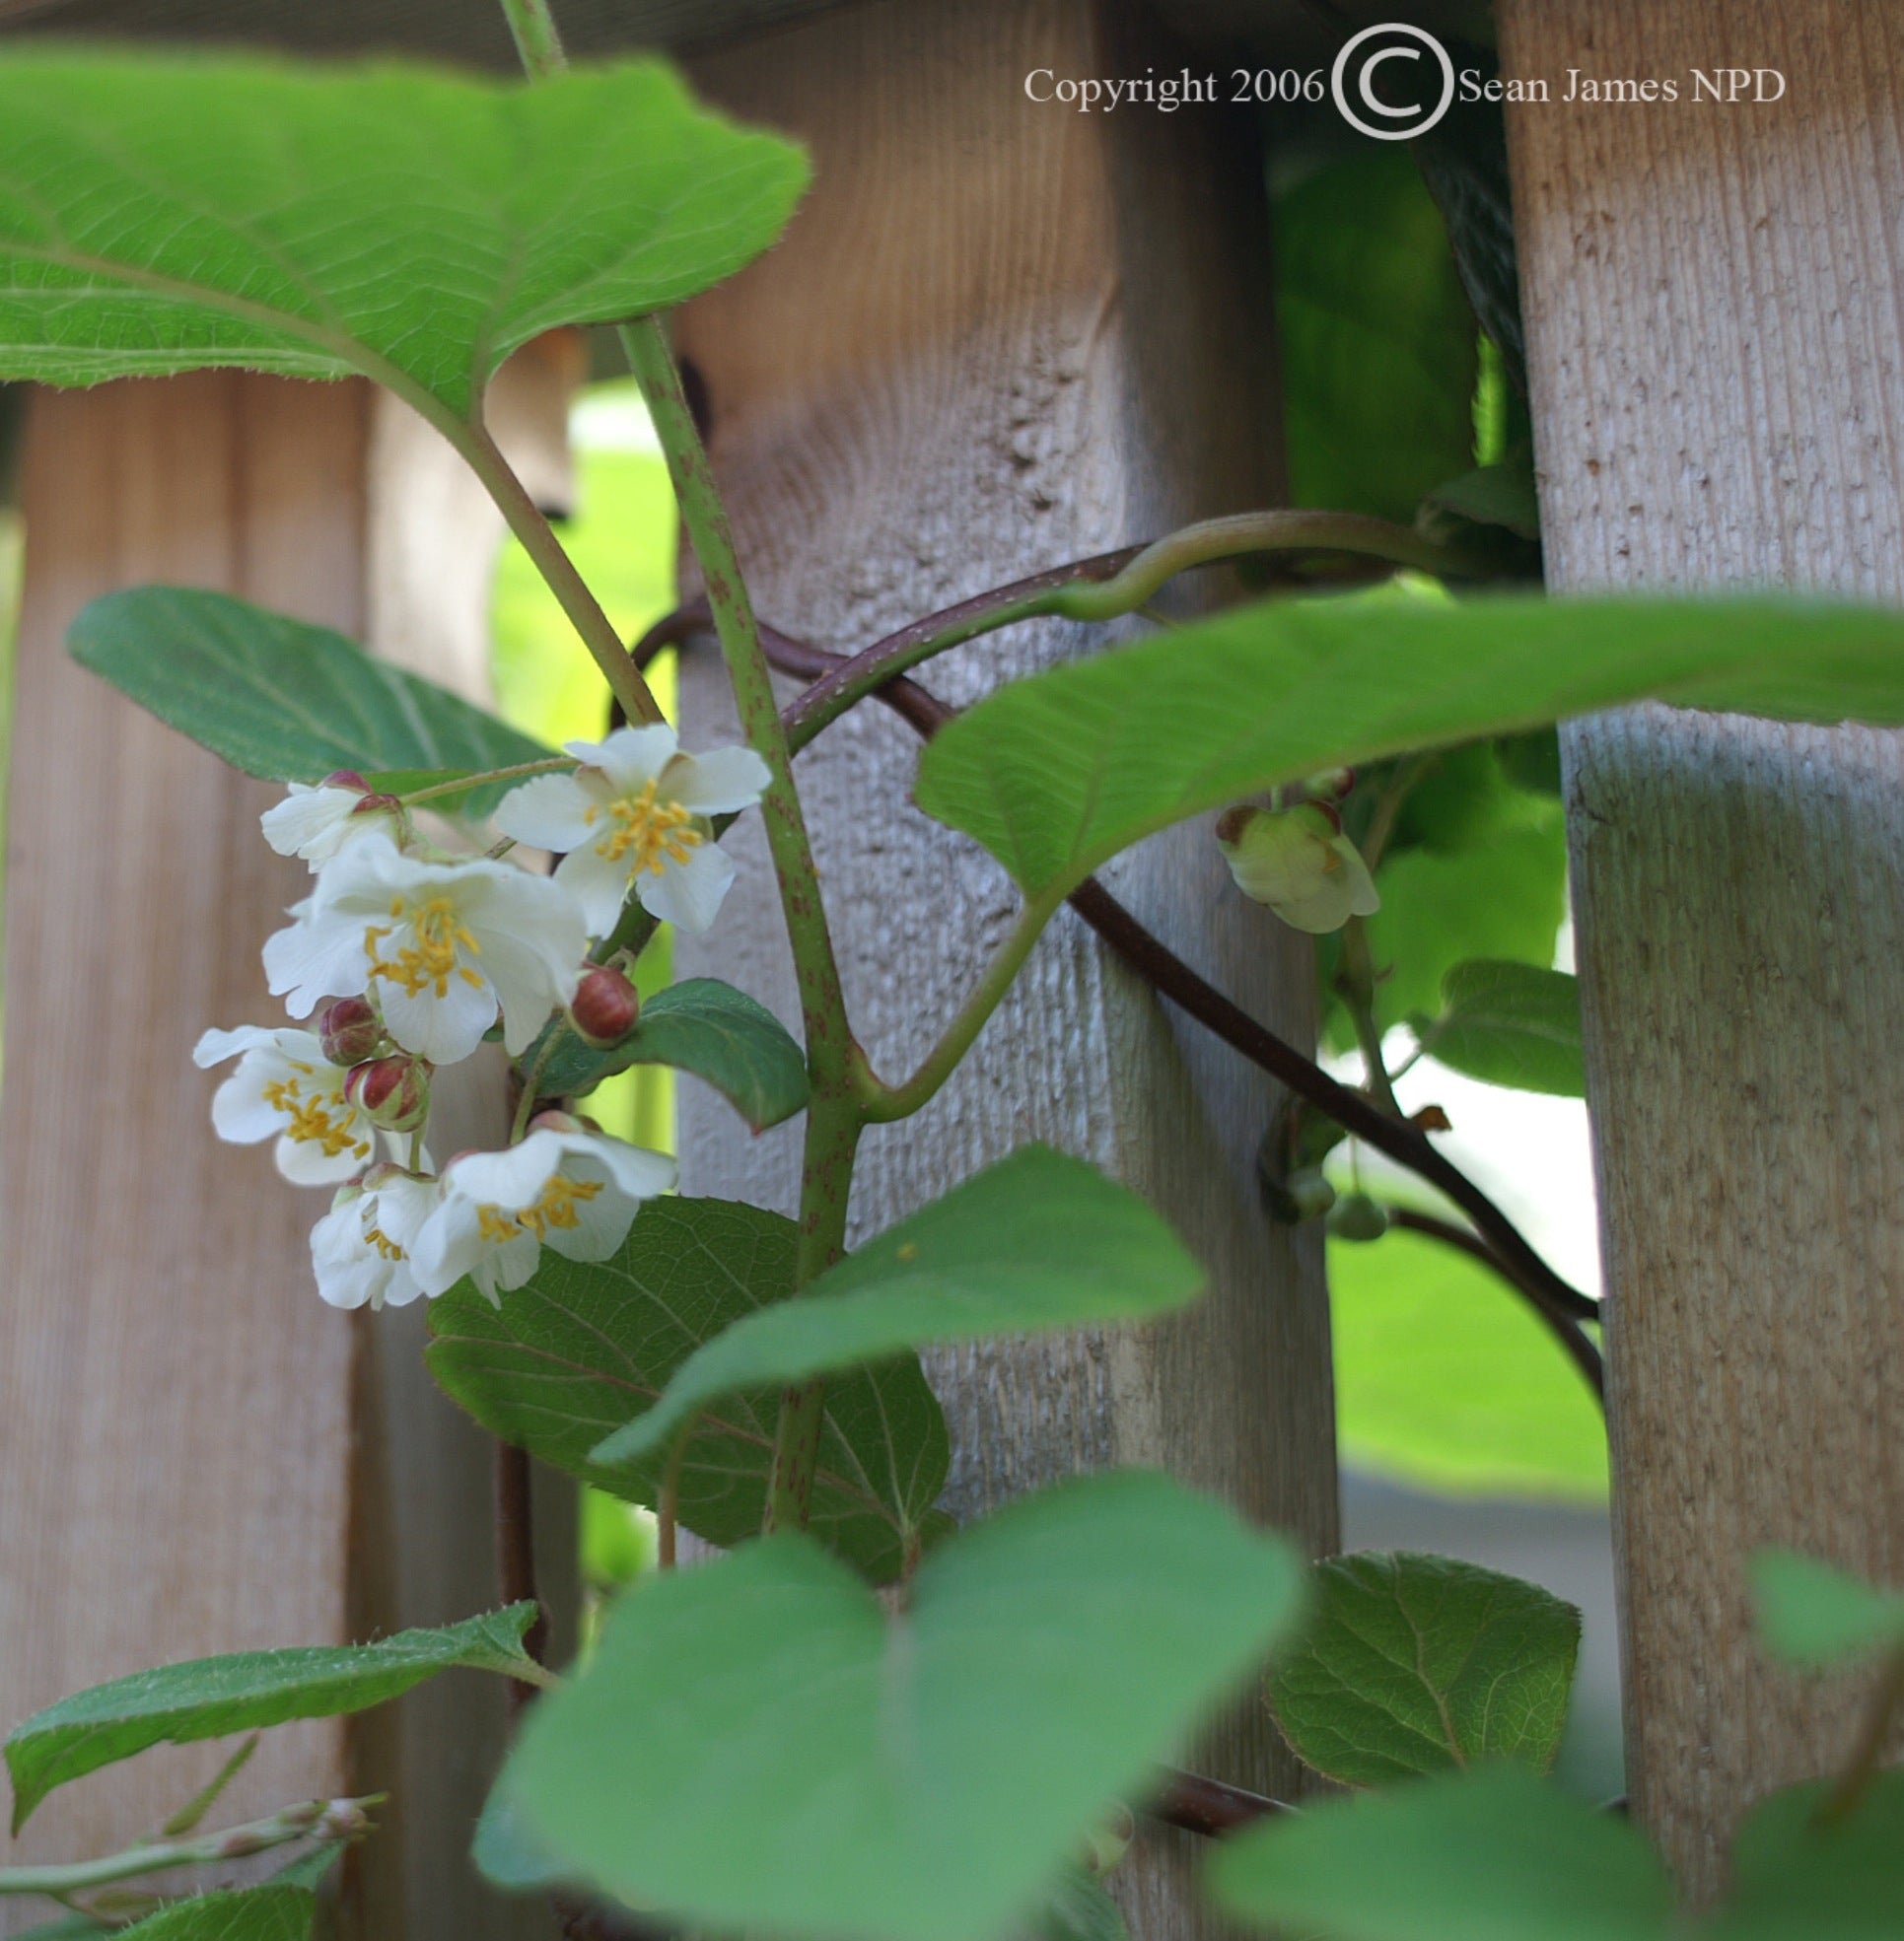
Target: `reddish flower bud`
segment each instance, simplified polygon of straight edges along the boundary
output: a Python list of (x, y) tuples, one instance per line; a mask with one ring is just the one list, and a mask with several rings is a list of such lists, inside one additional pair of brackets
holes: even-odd
[(592, 966), (584, 972), (567, 1011), (576, 1032), (591, 1044), (599, 1047), (613, 1045), (628, 1035), (638, 1019), (640, 1007), (638, 993), (622, 972), (611, 967)]
[(385, 1055), (393, 1048), (376, 1008), (362, 996), (335, 1001), (319, 1016), (317, 1027), (325, 1059), (337, 1067), (350, 1068)]
[(396, 796), (385, 793), (366, 793), (350, 811), (353, 815), (376, 814), (388, 814), (401, 817), (404, 812), (403, 803)]
[(408, 1133), (421, 1127), (428, 1113), (430, 1067), (425, 1061), (398, 1054), (364, 1063), (352, 1069), (345, 1082), (345, 1095), (375, 1127), (393, 1133)]
[(369, 793), (369, 785), (365, 777), (358, 772), (346, 769), (341, 769), (327, 774), (317, 786), (325, 788), (348, 789)]

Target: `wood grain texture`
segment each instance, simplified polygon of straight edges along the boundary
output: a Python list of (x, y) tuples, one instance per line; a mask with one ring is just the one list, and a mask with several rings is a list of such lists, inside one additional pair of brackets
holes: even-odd
[[(1250, 150), (1221, 112), (1089, 118), (1025, 101), (1025, 72), (1137, 73), (1171, 50), (1135, 28), (1132, 11), (1067, 0), (937, 1), (842, 13), (704, 65), (695, 79), (718, 103), (811, 141), (817, 182), (785, 241), (758, 265), (680, 314), (677, 339), (712, 398), (712, 451), (763, 618), (838, 650), (856, 649), (908, 618), (1033, 569), (1274, 498), (1279, 485), (1260, 180)], [(1212, 1294), (1190, 1315), (1155, 1332), (995, 1344), (931, 1359), (958, 1445), (949, 1502), (966, 1516), (1068, 1472), (1115, 1463), (1159, 1463), (1323, 1550), (1336, 1534), (1327, 1317), (1318, 1257), (1261, 1215), (1252, 1161), (1275, 1099), (1259, 1074), (1153, 1002), (1065, 911), (952, 1086), (916, 1121), (868, 1136), (855, 1187), (852, 1237), (865, 1237), (1033, 1136), (1099, 1161), (1170, 1215), (1211, 1269)], [(909, 805), (917, 743), (883, 712), (866, 707), (841, 722), (799, 765), (857, 1032), (883, 1074), (900, 1076), (919, 1059), (1011, 923), (1016, 897), (997, 866)], [(1313, 1031), (1307, 948), (1234, 894), (1206, 825), (1150, 844), (1113, 874), (1118, 893), (1243, 1005), (1299, 1040)], [(798, 1013), (757, 826), (731, 837), (742, 875), (711, 938), (680, 950), (681, 969), (730, 976), (792, 1020)], [(796, 1128), (752, 1140), (718, 1100), (682, 1081), (684, 1188), (792, 1207), (799, 1163)], [(957, 703), (1103, 638), (1043, 624), (965, 649), (927, 671), (927, 684)], [(1261, 1706), (1249, 1704), (1219, 1728), (1205, 1757), (1224, 1777), (1281, 1788), (1297, 1783)], [(1131, 1869), (1123, 1890), (1149, 1941), (1201, 1930), (1179, 1850)], [(690, 658), (682, 702), (691, 744), (734, 733), (717, 662)]]
[[(1799, 1683), (1773, 1672), (1750, 1643), (1741, 1560), (1753, 1545), (1783, 1540), (1894, 1583), (1904, 1581), (1904, 746), (1897, 734), (1798, 728), (1648, 709), (1574, 725), (1565, 737), (1573, 869), (1611, 1322), (1609, 1355), (1631, 1788), (1637, 1811), (1697, 1897), (1714, 1891), (1731, 1828), (1749, 1799), (1845, 1757), (1862, 1689)], [(1677, 75), (1694, 65), (1782, 68), (1789, 92), (1777, 105), (1529, 105), (1509, 112), (1548, 566), (1555, 588), (1781, 585), (1904, 597), (1904, 353), (1899, 238), (1904, 209), (1904, 14), (1810, 0), (1772, 10), (1615, 0), (1503, 0), (1502, 43), (1507, 74)]]
[[(345, 1629), (352, 1333), (312, 1291), (306, 1237), (315, 1203), (277, 1178), (266, 1150), (221, 1145), (209, 1123), (212, 1082), (189, 1059), (202, 1029), (272, 1016), (256, 949), (307, 877), (260, 841), (256, 818), (276, 793), (236, 775), (67, 660), (62, 635), (81, 603), (106, 589), (153, 580), (207, 584), (349, 629), (361, 624), (364, 394), (220, 374), (34, 398), (23, 481), (29, 535), (9, 803), (4, 1089), (0, 1089), (0, 1239), (6, 1265), (0, 1331), (0, 1710), (7, 1726), (72, 1690), (152, 1664), (223, 1650), (340, 1639)], [(55, 1794), (11, 1851), (20, 1860), (104, 1852), (152, 1828), (218, 1768), (220, 1747), (157, 1750)], [(238, 1818), (344, 1783), (342, 1731), (321, 1721), (271, 1734), (221, 1809)], [(33, 1923), (30, 1904), (0, 1903), (0, 1932)]]

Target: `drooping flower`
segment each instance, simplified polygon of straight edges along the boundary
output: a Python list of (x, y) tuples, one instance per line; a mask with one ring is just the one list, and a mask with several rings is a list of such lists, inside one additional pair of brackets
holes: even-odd
[(1227, 811), (1217, 824), (1218, 840), (1234, 877), (1244, 894), (1268, 906), (1293, 927), (1315, 935), (1339, 930), (1353, 916), (1375, 914), (1380, 900), (1366, 864), (1332, 810), (1320, 803), (1305, 802), (1279, 812), (1241, 805)]
[(317, 1223), (311, 1234), (312, 1260), (320, 1294), (327, 1303), (345, 1309), (368, 1305), (374, 1310), (410, 1303), (424, 1292), (412, 1269), (412, 1250), (419, 1232), (439, 1204), (439, 1184), (390, 1165), (374, 1167), (363, 1180), (340, 1189), (331, 1211)]
[(293, 1016), (306, 1016), (324, 997), (372, 994), (395, 1044), (441, 1067), (470, 1055), (500, 1011), (509, 1053), (524, 1051), (549, 1015), (572, 996), (586, 944), (584, 919), (575, 898), (558, 882), (486, 858), (439, 865), (405, 857), (385, 837), (354, 842), (319, 870), (314, 895), (292, 910), (295, 922), (266, 940), (263, 956), (271, 991), (284, 997)]
[(289, 783), (287, 798), (262, 814), (259, 822), (269, 846), (279, 854), (304, 858), (315, 871), (353, 842), (374, 833), (395, 840), (402, 827), (402, 808), (393, 797), (375, 794), (360, 774), (340, 770), (317, 785)]
[(571, 1260), (596, 1261), (607, 1258), (619, 1247), (641, 1203), (671, 1189), (677, 1172), (671, 1158), (588, 1130), (564, 1114), (548, 1114), (539, 1119), (525, 1141), (507, 1150), (461, 1154), (444, 1170), (441, 1202), (416, 1239), (413, 1270), (424, 1290), (434, 1296), (467, 1275), (491, 1300), (529, 1281), (544, 1244)]
[(335, 1185), (363, 1171), (377, 1157), (378, 1134), (365, 1114), (346, 1095), (346, 1072), (325, 1060), (317, 1033), (300, 1029), (249, 1026), (204, 1032), (193, 1051), (194, 1064), (205, 1070), (237, 1055), (240, 1063), (214, 1095), (211, 1117), (220, 1139), (246, 1144), (276, 1137), (275, 1164), (286, 1179), (301, 1185)]
[(721, 747), (698, 756), (680, 752), (673, 728), (656, 725), (618, 729), (601, 742), (571, 741), (566, 750), (582, 764), (573, 774), (538, 776), (506, 796), (496, 815), (497, 826), (516, 840), (564, 854), (554, 877), (581, 899), (592, 936), (610, 931), (631, 884), (646, 911), (694, 934), (710, 927), (732, 881), (735, 865), (713, 840), (708, 818), (755, 805), (770, 778), (765, 761), (744, 746)]

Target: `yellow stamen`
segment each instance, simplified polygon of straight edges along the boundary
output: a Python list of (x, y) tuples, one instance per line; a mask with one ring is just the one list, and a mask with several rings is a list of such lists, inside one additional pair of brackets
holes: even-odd
[(591, 804), (585, 819), (592, 824), (605, 812), (613, 825), (595, 845), (596, 852), (611, 862), (622, 862), (632, 855), (631, 873), (662, 873), (669, 863), (686, 864), (692, 851), (707, 840), (703, 832), (693, 827), (694, 812), (676, 801), (658, 801), (659, 779), (652, 779), (635, 796), (621, 797), (605, 804)]
[[(391, 898), (391, 924), (366, 928), (364, 945), (369, 961), (369, 977), (388, 979), (413, 997), (431, 986), (439, 999), (446, 996), (452, 974), (478, 989), (485, 983), (482, 975), (459, 961), (459, 950), (479, 957), (481, 947), (461, 920), (451, 897), (436, 897), (420, 905), (408, 904), (399, 896)], [(380, 954), (380, 942), (407, 927), (414, 940), (389, 956)]]
[(540, 1241), (550, 1228), (569, 1230), (580, 1225), (576, 1205), (594, 1200), (603, 1189), (599, 1181), (573, 1181), (557, 1173), (545, 1184), (535, 1205), (509, 1213), (492, 1203), (477, 1207), (479, 1237), (489, 1244), (503, 1245), (529, 1231)]
[(368, 1244), (385, 1259), (390, 1261), (400, 1261), (407, 1258), (405, 1250), (387, 1235), (378, 1226), (372, 1225), (365, 1230), (365, 1237)]
[(268, 1081), (263, 1088), (264, 1101), (287, 1118), (286, 1133), (295, 1141), (319, 1144), (325, 1157), (333, 1157), (347, 1149), (362, 1157), (370, 1155), (370, 1143), (358, 1136), (352, 1125), (352, 1115), (339, 1095), (307, 1097), (298, 1078)]

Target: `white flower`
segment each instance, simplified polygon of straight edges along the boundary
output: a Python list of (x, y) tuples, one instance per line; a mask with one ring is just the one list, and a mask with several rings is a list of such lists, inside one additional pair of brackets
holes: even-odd
[(194, 1063), (202, 1070), (239, 1055), (239, 1065), (214, 1095), (211, 1117), (220, 1139), (246, 1144), (277, 1136), (276, 1164), (283, 1177), (299, 1185), (335, 1185), (363, 1171), (377, 1156), (377, 1132), (345, 1095), (346, 1072), (324, 1060), (317, 1034), (302, 1029), (248, 1026), (229, 1031), (211, 1029), (202, 1035), (193, 1051)]
[(388, 806), (359, 811), (371, 792), (360, 779), (332, 777), (317, 786), (288, 783), (288, 798), (263, 813), (259, 821), (268, 845), (279, 854), (305, 859), (315, 870), (356, 840), (376, 832), (390, 840), (395, 826), (395, 815)]
[(565, 888), (547, 878), (487, 859), (436, 865), (406, 858), (382, 836), (355, 842), (319, 870), (314, 894), (290, 913), (298, 920), (266, 940), (263, 957), (272, 993), (285, 996), (293, 1016), (306, 1016), (321, 999), (373, 993), (395, 1044), (441, 1067), (470, 1055), (501, 1009), (505, 1043), (512, 1056), (525, 1050), (551, 1012), (573, 995), (587, 941), (581, 909)]
[(1379, 909), (1379, 897), (1366, 864), (1330, 809), (1307, 801), (1280, 813), (1242, 806), (1227, 811), (1217, 825), (1218, 839), (1234, 877), (1244, 894), (1268, 906), (1293, 927), (1315, 935), (1339, 930), (1352, 916), (1373, 914)]
[(673, 728), (657, 725), (616, 730), (603, 742), (571, 741), (566, 746), (582, 765), (574, 774), (538, 776), (506, 796), (495, 818), (499, 829), (516, 840), (564, 854), (554, 877), (581, 899), (592, 936), (610, 931), (632, 882), (645, 910), (693, 934), (710, 927), (735, 873), (733, 863), (713, 840), (707, 818), (754, 805), (771, 777), (764, 761), (748, 748), (729, 745), (696, 757), (679, 751)]
[(413, 1301), (424, 1291), (412, 1271), (411, 1251), (418, 1233), (438, 1204), (439, 1184), (388, 1165), (372, 1170), (361, 1185), (340, 1189), (330, 1213), (318, 1221), (311, 1233), (311, 1252), (319, 1293), (327, 1303), (342, 1308), (397, 1306)]
[(671, 1189), (677, 1170), (670, 1157), (596, 1133), (543, 1124), (508, 1150), (465, 1154), (451, 1162), (443, 1175), (441, 1203), (415, 1240), (414, 1271), (425, 1291), (435, 1296), (467, 1275), (492, 1301), (501, 1291), (521, 1286), (534, 1271), (542, 1243), (574, 1261), (599, 1261), (612, 1256), (625, 1237), (640, 1203)]

